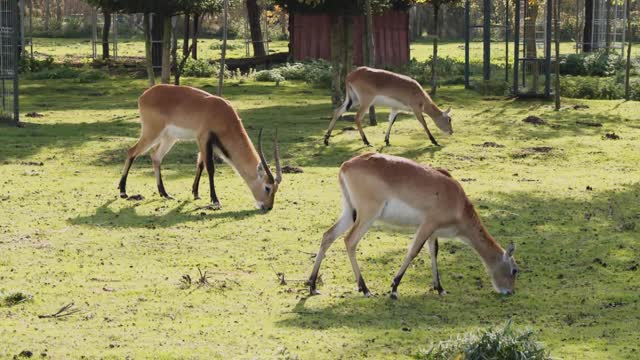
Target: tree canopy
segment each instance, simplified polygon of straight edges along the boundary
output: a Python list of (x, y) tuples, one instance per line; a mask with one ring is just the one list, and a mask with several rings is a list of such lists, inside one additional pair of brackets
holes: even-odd
[(127, 13), (154, 13), (166, 15), (174, 15), (186, 13), (200, 13), (219, 12), (222, 8), (222, 0), (85, 0), (91, 5), (114, 11), (121, 11)]
[[(275, 3), (285, 8), (291, 13), (326, 13), (352, 15), (363, 14), (365, 1), (361, 0), (346, 1), (340, 0), (274, 0)], [(421, 0), (371, 0), (371, 6), (374, 13), (379, 13), (389, 9), (398, 10), (405, 10)]]

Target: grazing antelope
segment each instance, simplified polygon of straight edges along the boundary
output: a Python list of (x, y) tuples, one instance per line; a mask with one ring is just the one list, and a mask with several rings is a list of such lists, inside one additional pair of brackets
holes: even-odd
[(438, 237), (450, 238), (455, 237), (460, 238), (472, 246), (481, 258), (497, 292), (504, 294), (513, 294), (518, 267), (513, 257), (514, 247), (512, 243), (505, 252), (487, 231), (470, 201), (458, 182), (454, 180), (446, 170), (430, 168), (401, 157), (372, 153), (368, 153), (353, 158), (341, 165), (339, 176), (343, 206), (342, 214), (336, 223), (324, 233), (321, 245), (308, 283), (312, 295), (317, 294), (316, 281), (321, 263), (327, 250), (337, 237), (349, 230), (345, 238), (347, 252), (360, 290), (366, 296), (371, 296), (356, 261), (356, 247), (361, 239), (376, 220), (400, 226), (413, 226), (418, 228), (405, 259), (392, 284), (391, 297), (397, 299), (397, 288), (412, 259), (417, 255), (427, 241), (430, 253), (434, 288), (441, 294), (445, 293), (441, 285), (437, 265)]
[(324, 144), (328, 145), (329, 138), (338, 118), (353, 106), (359, 104), (359, 109), (354, 119), (361, 137), (365, 145), (371, 146), (362, 128), (361, 122), (364, 115), (373, 104), (392, 108), (389, 117), (389, 126), (385, 136), (385, 143), (389, 147), (389, 138), (391, 129), (399, 112), (404, 111), (413, 112), (416, 118), (422, 125), (432, 143), (437, 146), (439, 145), (429, 130), (422, 114), (427, 113), (433, 120), (440, 130), (449, 135), (453, 134), (450, 114), (451, 108), (443, 111), (436, 105), (415, 79), (388, 71), (366, 67), (359, 67), (347, 75), (346, 82), (346, 94), (344, 103), (335, 111), (324, 139)]
[(196, 174), (192, 189), (194, 198), (199, 199), (198, 191), (200, 177), (205, 166), (209, 177), (211, 200), (214, 208), (221, 208), (215, 189), (213, 151), (229, 163), (244, 180), (254, 196), (258, 208), (265, 210), (273, 209), (274, 197), (282, 180), (277, 137), (277, 130), (274, 142), (274, 155), (276, 170), (275, 179), (269, 167), (262, 150), (262, 129), (259, 134), (257, 153), (245, 130), (238, 114), (228, 101), (198, 89), (185, 86), (157, 85), (145, 91), (138, 101), (142, 128), (140, 138), (136, 144), (128, 150), (128, 154), (119, 186), (121, 198), (127, 198), (126, 183), (128, 173), (135, 158), (151, 149), (151, 157), (160, 196), (171, 198), (164, 188), (160, 170), (160, 165), (163, 158), (178, 140), (196, 140), (199, 150), (196, 167)]

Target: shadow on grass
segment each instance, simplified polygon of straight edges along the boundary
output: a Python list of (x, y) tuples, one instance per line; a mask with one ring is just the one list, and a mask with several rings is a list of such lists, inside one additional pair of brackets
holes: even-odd
[(220, 219), (240, 220), (261, 214), (260, 210), (225, 211), (224, 209), (215, 211), (197, 208), (189, 209), (185, 209), (185, 206), (191, 202), (183, 201), (177, 206), (173, 208), (168, 212), (161, 215), (152, 214), (148, 215), (141, 215), (137, 213), (135, 203), (130, 206), (114, 211), (110, 207), (116, 200), (111, 200), (97, 208), (95, 214), (86, 216), (82, 216), (71, 219), (69, 223), (75, 225), (87, 225), (118, 228), (164, 228), (173, 226), (179, 224), (198, 221)]

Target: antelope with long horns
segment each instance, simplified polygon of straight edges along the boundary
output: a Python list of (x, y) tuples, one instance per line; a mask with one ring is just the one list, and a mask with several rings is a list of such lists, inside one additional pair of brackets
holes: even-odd
[(355, 117), (355, 122), (361, 137), (365, 145), (371, 146), (362, 128), (362, 118), (372, 105), (390, 107), (391, 111), (389, 115), (389, 126), (385, 136), (385, 142), (388, 147), (390, 132), (399, 112), (406, 111), (412, 112), (423, 127), (433, 145), (440, 146), (431, 133), (423, 116), (423, 112), (430, 116), (441, 131), (449, 135), (453, 134), (450, 112), (451, 108), (443, 112), (434, 102), (417, 81), (407, 76), (383, 70), (366, 67), (359, 67), (347, 75), (346, 82), (346, 94), (344, 103), (335, 111), (324, 139), (324, 144), (328, 145), (330, 136), (338, 118), (352, 107), (359, 104), (359, 108)]
[(392, 282), (391, 297), (396, 299), (398, 286), (410, 263), (426, 243), (428, 243), (431, 260), (434, 287), (440, 294), (444, 294), (437, 266), (438, 238), (459, 238), (471, 245), (481, 258), (497, 292), (504, 294), (513, 294), (518, 267), (513, 257), (514, 249), (513, 243), (505, 251), (487, 231), (469, 199), (460, 185), (446, 170), (431, 168), (401, 157), (380, 154), (368, 153), (353, 158), (341, 165), (339, 178), (343, 205), (342, 214), (336, 223), (324, 233), (321, 245), (308, 283), (312, 295), (317, 294), (316, 281), (321, 263), (328, 248), (342, 234), (349, 230), (345, 238), (347, 253), (353, 269), (359, 290), (366, 296), (370, 296), (370, 292), (365, 283), (356, 260), (356, 247), (361, 239), (376, 220), (396, 225), (418, 227), (402, 266)]
[(161, 175), (160, 166), (163, 158), (178, 140), (196, 140), (199, 150), (196, 167), (196, 174), (192, 189), (194, 198), (199, 199), (199, 181), (204, 167), (208, 172), (212, 206), (216, 209), (221, 207), (214, 185), (214, 175), (215, 171), (213, 157), (214, 152), (234, 168), (250, 189), (258, 207), (263, 210), (272, 210), (274, 198), (282, 179), (277, 138), (277, 130), (274, 140), (274, 158), (276, 169), (276, 176), (274, 177), (267, 163), (262, 150), (262, 129), (259, 134), (257, 153), (245, 130), (239, 115), (228, 101), (198, 89), (186, 86), (156, 85), (143, 93), (138, 102), (142, 128), (140, 137), (137, 143), (129, 149), (119, 187), (121, 198), (127, 198), (126, 187), (127, 176), (135, 158), (151, 149), (151, 157), (159, 194), (166, 198), (172, 198), (165, 190)]

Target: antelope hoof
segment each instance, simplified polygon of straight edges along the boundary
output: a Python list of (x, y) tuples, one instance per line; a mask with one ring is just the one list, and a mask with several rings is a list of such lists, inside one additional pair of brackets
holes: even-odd
[(120, 192), (120, 198), (124, 199), (128, 198), (128, 194), (127, 196), (126, 192)]
[(202, 198), (198, 195), (200, 194), (195, 193), (197, 194), (193, 194), (194, 198), (194, 200), (199, 200)]
[(327, 146), (329, 145), (329, 136), (325, 135), (324, 140), (324, 145)]
[(320, 295), (320, 292), (318, 290), (314, 289), (310, 289), (310, 296), (313, 296)]
[(390, 295), (390, 298), (393, 300), (397, 300), (398, 298), (398, 293), (396, 291), (392, 291)]
[(390, 146), (390, 143), (388, 139), (385, 139), (385, 143), (387, 147)]
[(213, 202), (210, 207), (213, 210), (218, 210), (222, 209), (221, 204), (217, 201), (215, 202)]
[(174, 200), (176, 199), (172, 196), (166, 193), (165, 194), (161, 194), (162, 197), (168, 200)]
[(372, 297), (372, 293), (370, 291), (366, 291), (365, 293), (364, 291), (364, 296), (365, 298), (369, 298)]

